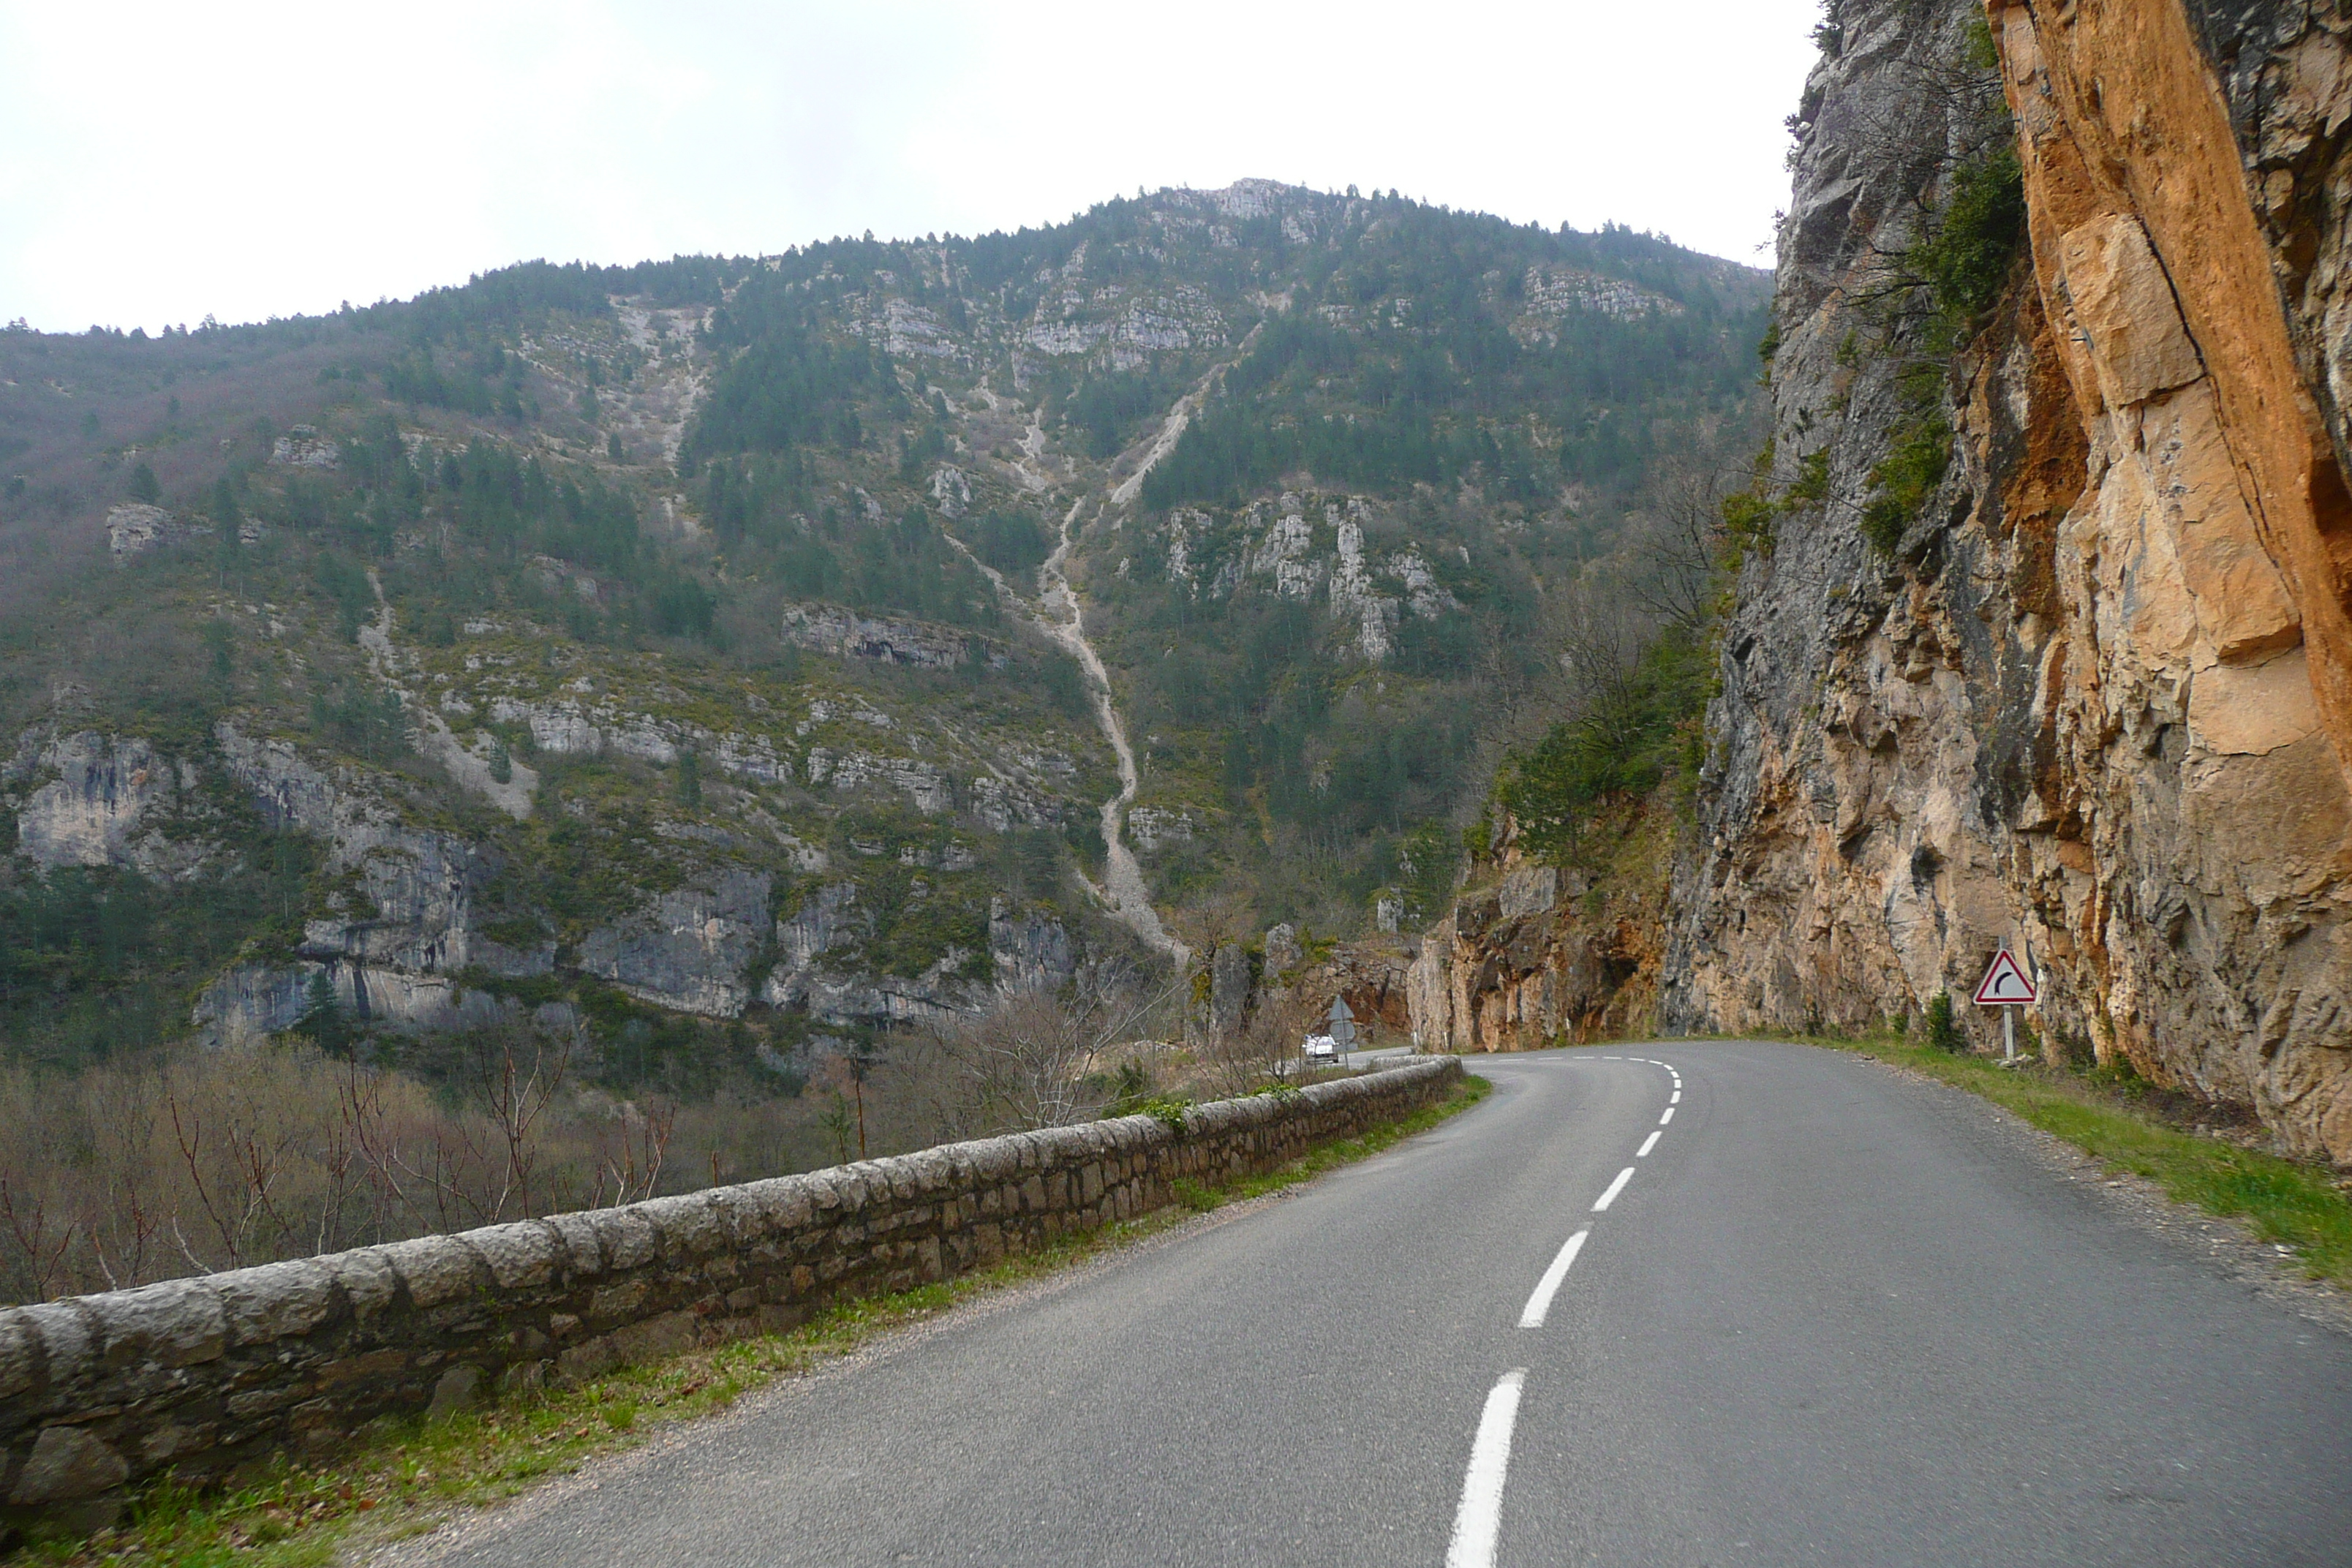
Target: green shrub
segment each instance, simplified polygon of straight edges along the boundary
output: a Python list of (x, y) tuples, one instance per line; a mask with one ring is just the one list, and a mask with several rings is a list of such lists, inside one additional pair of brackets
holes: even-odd
[(1918, 415), (1895, 430), (1892, 450), (1872, 469), (1871, 481), (1879, 493), (1864, 507), (1860, 527), (1864, 537), (1879, 552), (1892, 556), (1909, 525), (1944, 478), (1949, 463), (1954, 431), (1939, 407)]
[(1790, 513), (1809, 506), (1818, 505), (1826, 499), (1829, 488), (1829, 449), (1825, 447), (1801, 458), (1799, 476), (1783, 493), (1778, 504), (1780, 511)]
[(1533, 748), (1511, 759), (1496, 790), (1496, 799), (1518, 823), (1522, 844), (1531, 854), (1552, 864), (1566, 864), (1575, 851), (1584, 821), (1601, 803), (1618, 796), (1646, 795), (1691, 753), (1685, 741), (1706, 707), (1709, 662), (1706, 647), (1685, 630), (1665, 633), (1644, 651), (1629, 679), (1595, 700), (1578, 718), (1555, 725)]
[(2021, 165), (2013, 146), (2004, 143), (1981, 160), (1960, 167), (1953, 174), (1951, 190), (1933, 233), (1909, 252), (1910, 268), (1928, 285), (1940, 315), (1955, 331), (1965, 329), (2000, 299), (2025, 233), (2026, 213)]
[(1953, 1001), (1948, 992), (1939, 992), (1930, 1002), (1925, 1013), (1927, 1042), (1935, 1048), (1956, 1054), (1966, 1052), (1968, 1046), (1966, 1038), (1957, 1024)]
[(1016, 577), (1033, 571), (1049, 556), (1054, 542), (1048, 529), (1034, 512), (1021, 510), (981, 511), (964, 520), (961, 531), (976, 556), (1001, 573)]
[(1141, 1062), (1130, 1059), (1118, 1064), (1114, 1073), (1106, 1078), (1097, 1074), (1088, 1081), (1108, 1089), (1109, 1099), (1102, 1115), (1107, 1119), (1140, 1113), (1144, 1105), (1151, 1100), (1154, 1085), (1150, 1072)]
[(1223, 1200), (1221, 1194), (1200, 1183), (1188, 1178), (1179, 1177), (1171, 1182), (1171, 1193), (1181, 1205), (1194, 1213), (1207, 1213), (1218, 1207)]
[(1752, 546), (1762, 548), (1769, 554), (1775, 537), (1776, 510), (1771, 502), (1754, 490), (1744, 490), (1726, 497), (1721, 504), (1721, 512), (1728, 538), (1741, 550)]

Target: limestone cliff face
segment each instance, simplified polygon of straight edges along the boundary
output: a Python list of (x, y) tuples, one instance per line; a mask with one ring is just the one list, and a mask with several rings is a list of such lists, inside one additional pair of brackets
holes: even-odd
[(194, 783), (192, 770), (173, 766), (146, 742), (81, 731), (57, 739), (38, 751), (22, 770), (43, 778), (16, 809), (17, 847), (45, 870), (65, 866), (131, 868), (149, 876), (170, 878), (188, 876), (204, 868), (208, 849), (182, 819)]
[(1968, 58), (1975, 0), (1845, 0), (1813, 80), (1780, 258), (1774, 448), (1784, 482), (1812, 458), (1827, 489), (1746, 563), (1724, 653), (1697, 836), (1676, 877), (1659, 1013), (1669, 1030), (1858, 1025), (1966, 990), (2005, 939), (2043, 982), (2040, 1025), (2059, 1042), (2213, 1097), (2252, 1103), (2289, 1147), (2352, 1162), (2352, 516), (2342, 478), (2352, 444), (2345, 411), (2352, 47), (2334, 7), (2169, 0), (1992, 0), (1989, 19), (2023, 166), (2032, 252), (1987, 329), (1952, 362), (1940, 409), (1958, 435), (1946, 476), (1890, 554), (1857, 530), (1881, 461), (1916, 421), (1926, 330), (1887, 303), (1887, 259), (1913, 242), (1948, 172), (1916, 154), (1954, 140), (1948, 85)]
[(926, 1024), (984, 1007), (990, 995), (1034, 989), (1057, 990), (1076, 973), (1080, 950), (1060, 921), (1000, 896), (992, 901), (984, 954), (951, 944), (919, 975), (879, 973), (858, 952), (874, 932), (875, 912), (861, 905), (856, 883), (844, 881), (819, 886), (789, 915), (775, 921), (775, 959), (764, 984), (763, 997), (773, 1008), (800, 1010), (828, 1024), (891, 1026)]
[[(327, 912), (307, 920), (294, 951), (234, 963), (206, 984), (193, 1010), (199, 1037), (211, 1045), (249, 1047), (296, 1025), (315, 1004), (314, 983), (322, 975), (350, 1016), (365, 1023), (425, 1030), (482, 1026), (518, 1011), (480, 982), (572, 973), (605, 981), (654, 1005), (710, 1018), (737, 1018), (757, 999), (841, 1026), (918, 1023), (982, 1005), (991, 994), (1065, 984), (1079, 964), (1079, 942), (1053, 912), (996, 900), (982, 952), (951, 945), (920, 974), (896, 975), (877, 970), (864, 949), (875, 933), (875, 911), (861, 908), (854, 879), (824, 884), (789, 918), (772, 919), (778, 879), (772, 872), (675, 845), (677, 885), (645, 891), (637, 907), (583, 931), (568, 954), (545, 930), (519, 947), (498, 940), (481, 904), (501, 867), (498, 849), (456, 830), (419, 826), (405, 816), (394, 779), (307, 754), (289, 740), (252, 736), (226, 721), (198, 756), (173, 756), (146, 739), (82, 731), (60, 736), (28, 733), (0, 772), (0, 825), (14, 820), (14, 846), (42, 875), (67, 867), (129, 868), (157, 879), (200, 879), (236, 869), (205, 782), (232, 785), (270, 827), (298, 831), (317, 842), (337, 886)], [(799, 865), (826, 865), (822, 851), (787, 840)]]
[(1652, 814), (1628, 824), (1618, 852), (1606, 866), (1564, 869), (1528, 862), (1510, 848), (1504, 850), (1504, 874), (1494, 884), (1465, 892), (1447, 917), (1422, 939), (1404, 985), (1414, 1037), (1423, 1049), (1463, 1052), (1522, 1049), (1646, 1032), (1656, 1016), (1670, 830)]

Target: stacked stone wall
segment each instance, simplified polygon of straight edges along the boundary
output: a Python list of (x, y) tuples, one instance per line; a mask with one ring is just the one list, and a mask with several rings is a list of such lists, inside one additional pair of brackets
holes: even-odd
[(796, 1326), (833, 1302), (941, 1279), (1169, 1204), (1177, 1179), (1213, 1184), (1274, 1170), (1328, 1140), (1361, 1132), (1444, 1097), (1463, 1077), (1450, 1057), (1305, 1089), (1192, 1108), (1180, 1131), (1145, 1115), (1018, 1134), (609, 1209), (563, 1215), (0, 1311), (0, 1491), (11, 1514), (105, 1514), (126, 1488), (169, 1471), (197, 1479), (271, 1453), (330, 1451), (377, 1418), (451, 1410), (489, 1392), (588, 1377), (616, 1364)]

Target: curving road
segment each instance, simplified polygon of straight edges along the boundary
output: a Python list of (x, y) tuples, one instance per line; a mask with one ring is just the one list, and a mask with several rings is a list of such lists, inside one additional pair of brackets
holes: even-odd
[(1666, 1044), (1481, 1059), (1497, 1092), (1434, 1132), (1278, 1199), (1229, 1212), (996, 1310), (977, 1310), (406, 1548), (391, 1560), (453, 1564), (2345, 1564), (2352, 1552), (2352, 1338), (2289, 1314), (2194, 1253), (2124, 1223), (2084, 1184), (2033, 1158), (1978, 1102), (1843, 1054), (1777, 1045)]

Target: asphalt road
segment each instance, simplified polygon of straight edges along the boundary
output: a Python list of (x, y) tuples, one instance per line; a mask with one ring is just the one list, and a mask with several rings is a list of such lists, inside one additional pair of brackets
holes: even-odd
[[(2287, 1313), (2191, 1252), (2124, 1223), (2084, 1184), (2026, 1155), (1972, 1103), (1846, 1055), (1778, 1045), (1665, 1044), (1480, 1059), (1496, 1094), (1435, 1131), (1230, 1220), (1126, 1257), (1009, 1310), (972, 1314), (400, 1552), (450, 1564), (2345, 1564), (2352, 1562), (2352, 1338)], [(1557, 1285), (1539, 1326), (1522, 1326), (1549, 1269)]]

